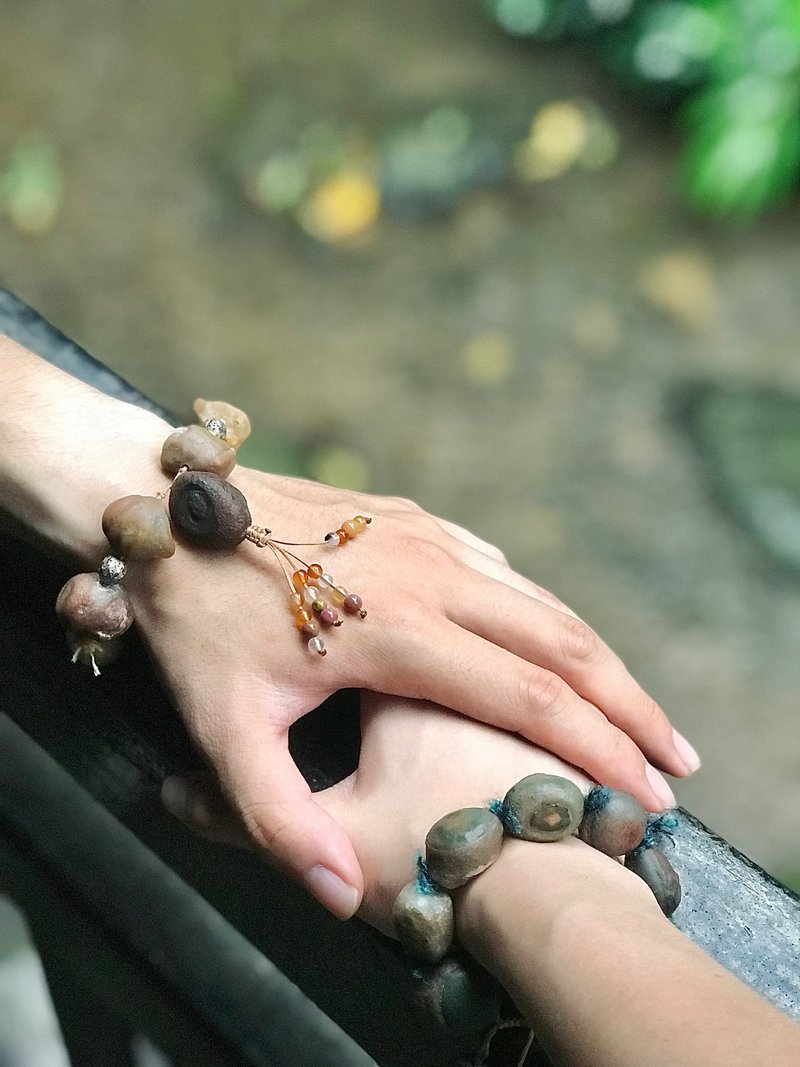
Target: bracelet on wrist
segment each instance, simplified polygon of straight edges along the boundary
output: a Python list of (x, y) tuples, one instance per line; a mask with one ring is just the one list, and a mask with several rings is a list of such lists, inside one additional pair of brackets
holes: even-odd
[(193, 406), (201, 423), (176, 429), (166, 438), (160, 455), (161, 470), (174, 478), (169, 488), (155, 496), (128, 495), (110, 503), (103, 514), (102, 527), (110, 549), (94, 572), (75, 575), (61, 588), (55, 610), (65, 623), (73, 660), (89, 664), (97, 677), (101, 665), (115, 656), (118, 640), (134, 622), (134, 608), (123, 583), (129, 561), (150, 561), (169, 558), (176, 552), (173, 531), (195, 547), (233, 550), (245, 541), (272, 552), (290, 589), (288, 602), (295, 624), (309, 651), (323, 657), (328, 653), (322, 630), (341, 627), (343, 614), (366, 618), (361, 597), (339, 585), (320, 563), (307, 563), (292, 549), (314, 547), (339, 548), (361, 534), (373, 520), (363, 515), (355, 516), (317, 542), (278, 541), (266, 527), (254, 524), (244, 495), (226, 480), (236, 465), (237, 448), (250, 436), (250, 421), (244, 412), (224, 402), (198, 399)]
[(502, 801), (493, 799), (486, 807), (467, 807), (448, 813), (436, 822), (426, 836), (424, 858), (418, 856), (416, 878), (405, 885), (395, 899), (391, 912), (395, 931), (408, 956), (418, 964), (436, 964), (446, 956), (454, 941), (454, 911), (450, 893), (483, 872), (499, 858), (506, 835), (536, 842), (554, 842), (576, 833), (581, 840), (611, 857), (625, 857), (625, 866), (648, 884), (665, 915), (671, 915), (682, 899), (679, 877), (658, 845), (661, 836), (669, 836), (677, 821), (668, 814), (650, 818), (642, 805), (630, 794), (601, 785), (591, 788), (585, 798), (578, 787), (566, 778), (547, 774), (532, 774), (513, 786)]

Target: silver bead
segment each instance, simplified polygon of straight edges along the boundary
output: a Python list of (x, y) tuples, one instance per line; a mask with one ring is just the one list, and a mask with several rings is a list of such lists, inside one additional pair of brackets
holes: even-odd
[(104, 586), (111, 586), (119, 583), (124, 579), (126, 572), (126, 565), (122, 559), (112, 555), (107, 555), (101, 562), (98, 569), (98, 573), (100, 584)]
[(205, 429), (214, 436), (224, 440), (227, 432), (227, 427), (224, 420), (220, 418), (212, 418), (205, 422)]

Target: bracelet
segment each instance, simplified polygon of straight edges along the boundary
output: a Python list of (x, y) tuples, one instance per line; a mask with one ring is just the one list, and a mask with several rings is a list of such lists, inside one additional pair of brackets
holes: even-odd
[(307, 563), (291, 549), (299, 547), (340, 547), (362, 533), (373, 520), (358, 514), (319, 541), (302, 543), (274, 539), (270, 529), (253, 523), (245, 496), (226, 480), (236, 464), (236, 450), (250, 435), (250, 421), (244, 412), (224, 402), (197, 399), (193, 407), (201, 423), (176, 429), (166, 439), (160, 456), (162, 471), (174, 477), (170, 488), (155, 496), (125, 496), (109, 504), (102, 517), (102, 528), (111, 549), (95, 572), (76, 574), (60, 589), (55, 610), (65, 623), (73, 661), (90, 664), (96, 677), (100, 674), (100, 665), (114, 657), (118, 638), (135, 622), (132, 603), (122, 584), (129, 561), (167, 559), (175, 553), (172, 527), (191, 545), (209, 549), (234, 549), (244, 541), (272, 551), (291, 590), (288, 602), (295, 624), (310, 652), (323, 656), (328, 652), (320, 629), (340, 627), (343, 621), (339, 611), (364, 619), (367, 614), (359, 595), (347, 591), (318, 563)]
[(625, 866), (643, 879), (652, 891), (664, 914), (670, 917), (682, 899), (679, 877), (657, 844), (662, 834), (671, 837), (678, 820), (668, 813), (652, 818), (631, 794), (604, 786), (592, 787), (585, 798), (576, 784), (560, 776), (537, 773), (524, 778), (510, 789), (503, 800), (491, 800), (487, 806), (456, 809), (438, 820), (426, 835), (424, 860), (418, 855), (417, 876), (399, 891), (391, 911), (395, 931), (407, 955), (420, 964), (435, 964), (445, 957), (454, 940), (454, 913), (450, 892), (486, 870), (500, 855), (505, 835), (540, 842), (557, 841), (576, 832), (581, 840), (611, 857), (625, 856)]

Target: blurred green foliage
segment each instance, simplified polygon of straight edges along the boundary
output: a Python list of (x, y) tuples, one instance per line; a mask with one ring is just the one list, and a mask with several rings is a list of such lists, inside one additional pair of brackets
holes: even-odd
[(800, 2), (796, 0), (482, 0), (497, 23), (509, 33), (525, 38), (582, 40), (595, 49), (606, 64), (626, 84), (659, 104), (678, 108), (680, 125), (686, 141), (681, 168), (683, 185), (693, 205), (708, 213), (750, 216), (783, 197), (796, 187), (800, 168)]

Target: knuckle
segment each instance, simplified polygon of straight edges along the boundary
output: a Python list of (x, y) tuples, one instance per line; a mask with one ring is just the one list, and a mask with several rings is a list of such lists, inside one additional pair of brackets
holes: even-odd
[(561, 623), (560, 642), (561, 651), (565, 658), (569, 660), (585, 662), (597, 659), (601, 649), (601, 643), (596, 633), (587, 625), (579, 619), (567, 615)]
[(544, 670), (540, 670), (529, 676), (524, 683), (523, 692), (523, 699), (526, 706), (533, 706), (539, 716), (551, 719), (556, 718), (564, 708), (564, 684), (556, 675)]
[(283, 805), (255, 801), (243, 805), (240, 809), (241, 818), (248, 835), (255, 844), (274, 856), (285, 855), (293, 838), (293, 829), (288, 812)]

